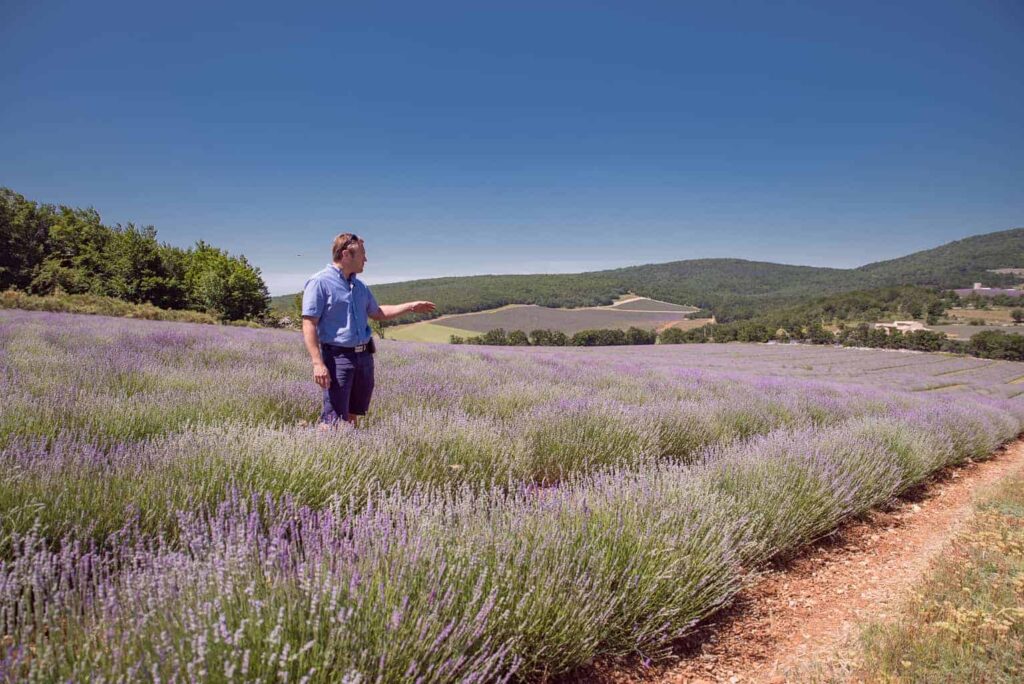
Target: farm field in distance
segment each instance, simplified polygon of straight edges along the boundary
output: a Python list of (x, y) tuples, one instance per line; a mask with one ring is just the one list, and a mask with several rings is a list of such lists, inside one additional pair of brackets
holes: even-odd
[(957, 323), (946, 325), (936, 325), (928, 326), (928, 329), (945, 333), (952, 338), (964, 340), (970, 339), (974, 335), (980, 332), (988, 330), (993, 330), (1006, 333), (1019, 334), (1024, 334), (1024, 326), (1000, 325), (972, 325), (964, 323)]
[(424, 321), (418, 323), (389, 327), (385, 329), (385, 335), (387, 339), (411, 342), (448, 343), (453, 335), (462, 337), (475, 335), (474, 332), (451, 327), (431, 321)]
[(670, 311), (676, 311), (689, 314), (700, 310), (695, 307), (660, 301), (642, 297), (624, 297), (619, 301), (607, 307), (596, 307), (624, 311), (628, 310), (635, 311), (661, 312)]
[[(927, 325), (927, 329), (946, 334), (953, 339), (967, 340), (982, 331), (991, 330), (1007, 333), (1024, 334), (1024, 325), (1015, 325), (1011, 313), (1015, 307), (993, 306), (987, 309), (981, 309), (954, 307), (947, 310), (946, 315), (951, 321), (950, 323), (934, 325)], [(970, 325), (971, 320), (979, 320), (984, 321), (984, 325)]]
[(320, 432), (312, 426), (321, 400), (297, 332), (0, 310), (0, 430), (0, 672), (15, 681), (239, 678), (249, 681), (463, 681), (542, 680), (595, 662), (667, 657), (679, 637), (730, 602), (754, 571), (917, 484), (949, 464), (985, 458), (1024, 426), (1024, 364), (936, 354), (791, 345), (715, 344), (630, 347), (511, 348), (419, 345), (384, 339), (376, 357), (378, 390), (362, 429)]
[(947, 310), (946, 315), (950, 318), (965, 322), (975, 319), (983, 320), (987, 324), (994, 324), (1013, 325), (1012, 312), (1015, 307), (1008, 307), (994, 306), (987, 309), (979, 309), (954, 307)]
[[(660, 329), (685, 320), (696, 308), (637, 297), (627, 297), (610, 306), (569, 309), (543, 307), (535, 305), (512, 305), (480, 312), (444, 316), (440, 318), (391, 328), (385, 334), (395, 339), (410, 341), (448, 341), (448, 335), (471, 336), (497, 328), (527, 332), (538, 329), (558, 330), (570, 335), (586, 329), (627, 329), (631, 327), (646, 329)], [(454, 330), (445, 335), (443, 331), (436, 330), (436, 326)]]

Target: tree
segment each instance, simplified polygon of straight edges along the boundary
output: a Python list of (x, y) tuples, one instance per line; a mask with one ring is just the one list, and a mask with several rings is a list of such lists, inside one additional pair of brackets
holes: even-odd
[(745, 323), (737, 326), (736, 340), (742, 342), (766, 342), (772, 337), (769, 331), (765, 326), (755, 323)]
[(12, 288), (27, 290), (44, 256), (44, 248), (49, 228), (50, 212), (8, 189), (0, 187), (0, 291)]
[(532, 345), (539, 346), (566, 346), (570, 343), (567, 335), (563, 332), (559, 330), (555, 330), (543, 329), (530, 332), (530, 339)]
[(626, 333), (620, 330), (602, 329), (594, 329), (576, 332), (571, 339), (571, 344), (575, 346), (605, 346), (622, 345), (626, 344)]
[(260, 269), (251, 265), (243, 255), (229, 260), (231, 271), (228, 285), (229, 301), (228, 316), (230, 320), (247, 319), (254, 319), (267, 315), (269, 308), (270, 296), (266, 286), (261, 277)]
[(809, 327), (807, 337), (810, 342), (814, 344), (834, 344), (835, 340), (835, 335), (826, 329), (819, 323), (814, 323)]
[(905, 348), (921, 351), (939, 351), (946, 336), (944, 333), (927, 330), (908, 331), (904, 336)]
[(256, 319), (269, 312), (269, 297), (258, 268), (253, 267), (243, 256), (234, 257), (201, 241), (190, 251), (157, 242), (156, 230), (151, 226), (140, 228), (131, 223), (111, 228), (103, 224), (96, 210), (36, 204), (6, 188), (0, 188), (0, 290), (13, 287), (44, 295), (60, 291), (72, 294), (95, 294), (115, 297), (134, 303), (148, 302), (164, 308), (190, 308), (216, 313), (226, 319)]
[(1011, 316), (1015, 324), (1019, 324), (1024, 321), (1024, 309), (1020, 308), (1014, 308), (1011, 312)]
[(231, 257), (224, 251), (199, 240), (189, 255), (185, 272), (185, 287), (190, 307), (217, 315), (226, 320), (252, 319), (265, 315), (269, 310), (269, 295), (260, 275), (259, 269), (252, 267), (244, 257)]
[(551, 331), (547, 329), (537, 329), (530, 332), (528, 338), (532, 346), (552, 346), (551, 341)]
[(529, 346), (530, 342), (526, 333), (520, 330), (514, 330), (508, 334), (508, 344), (514, 346)]
[(39, 294), (49, 294), (59, 289), (72, 294), (87, 293), (105, 295), (110, 294), (108, 285), (109, 279), (107, 256), (107, 245), (113, 231), (101, 224), (99, 214), (93, 209), (83, 210), (62, 207), (52, 216), (45, 244), (45, 256), (30, 285), (31, 290)]
[(631, 345), (655, 344), (657, 337), (656, 331), (650, 330), (645, 330), (635, 327), (630, 327), (626, 332), (626, 344)]
[(130, 222), (127, 226), (115, 228), (105, 245), (108, 280), (106, 284), (107, 294), (135, 303), (147, 302), (166, 308), (183, 308), (185, 301), (184, 286), (180, 279), (180, 271), (175, 248), (161, 245), (157, 242), (155, 228), (150, 226), (140, 229)]
[(938, 324), (939, 318), (946, 312), (946, 303), (941, 299), (937, 299), (927, 306), (927, 317), (926, 321), (928, 325), (934, 325)]
[(506, 332), (503, 328), (496, 328), (485, 333), (476, 340), (479, 344), (488, 345), (503, 346), (508, 344), (508, 338)]

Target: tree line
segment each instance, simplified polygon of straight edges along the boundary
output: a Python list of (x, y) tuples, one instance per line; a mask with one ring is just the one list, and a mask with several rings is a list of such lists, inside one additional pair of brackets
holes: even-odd
[(186, 250), (159, 241), (153, 226), (104, 225), (96, 210), (35, 203), (7, 188), (0, 188), (0, 291), (14, 289), (35, 295), (84, 294), (112, 297), (136, 304), (150, 304), (164, 309), (202, 311), (223, 320), (255, 320), (269, 314), (269, 295), (259, 269), (250, 264), (244, 256), (234, 256), (203, 241)]
[(607, 346), (656, 344), (658, 336), (654, 330), (645, 330), (632, 326), (628, 330), (610, 329), (591, 329), (579, 331), (571, 335), (558, 330), (540, 329), (527, 333), (521, 330), (515, 330), (508, 332), (502, 328), (493, 329), (479, 336), (467, 337), (452, 335), (449, 340), (451, 344), (473, 344), (497, 346)]
[(1024, 361), (1024, 335), (992, 330), (983, 331), (964, 341), (949, 338), (945, 333), (928, 330), (906, 331), (875, 329), (865, 322), (833, 332), (816, 323), (800, 331), (798, 336), (773, 336), (764, 326), (748, 325), (709, 325), (685, 331), (671, 327), (661, 333), (637, 328), (626, 330), (597, 329), (580, 331), (572, 335), (553, 330), (535, 330), (529, 333), (519, 330), (508, 331), (498, 328), (474, 337), (450, 336), (450, 343), (498, 346), (601, 346), (740, 342), (798, 341), (808, 344), (836, 345), (873, 348), (955, 353), (990, 359)]
[[(1024, 335), (992, 330), (983, 331), (964, 341), (950, 338), (944, 333), (930, 330), (904, 331), (876, 329), (869, 322), (888, 318), (901, 319), (923, 319), (929, 324), (936, 324), (949, 307), (968, 305), (987, 306), (987, 302), (970, 298), (961, 299), (955, 292), (915, 286), (900, 286), (858, 291), (820, 297), (803, 304), (763, 312), (756, 318), (725, 323), (715, 322), (691, 329), (668, 328), (660, 333), (634, 328), (627, 330), (585, 330), (570, 336), (560, 331), (538, 330), (527, 333), (517, 330), (509, 332), (499, 328), (475, 337), (451, 336), (451, 343), (511, 346), (602, 346), (636, 344), (687, 344), (741, 342), (793, 342), (933, 352), (940, 351), (993, 359), (1024, 361)], [(1024, 319), (1024, 310), (1013, 317)]]

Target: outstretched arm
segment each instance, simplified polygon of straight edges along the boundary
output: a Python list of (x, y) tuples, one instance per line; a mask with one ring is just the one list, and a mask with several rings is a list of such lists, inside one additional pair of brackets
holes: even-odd
[(434, 303), (427, 301), (418, 301), (416, 302), (408, 302), (396, 305), (380, 305), (377, 313), (368, 315), (371, 319), (381, 321), (391, 319), (409, 313), (428, 313), (434, 311), (436, 307)]

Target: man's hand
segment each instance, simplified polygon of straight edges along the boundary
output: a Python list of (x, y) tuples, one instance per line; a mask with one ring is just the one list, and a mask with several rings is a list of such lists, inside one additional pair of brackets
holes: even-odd
[(331, 379), (327, 367), (322, 363), (313, 363), (313, 381), (319, 386), (324, 389), (328, 389), (331, 383)]
[(431, 313), (437, 308), (433, 302), (425, 301), (417, 301), (393, 305), (380, 305), (377, 312), (369, 315), (369, 318), (379, 321), (388, 320), (410, 313)]
[(411, 303), (411, 311), (415, 313), (428, 313), (434, 311), (436, 307), (434, 303), (427, 301), (419, 301)]

